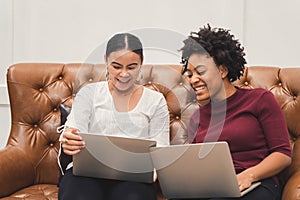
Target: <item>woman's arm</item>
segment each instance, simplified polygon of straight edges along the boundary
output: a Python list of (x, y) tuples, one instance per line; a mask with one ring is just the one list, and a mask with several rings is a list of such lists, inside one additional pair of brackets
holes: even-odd
[(250, 186), (251, 183), (257, 181), (277, 175), (279, 173), (291, 163), (291, 156), (290, 145), (288, 136), (288, 132), (285, 120), (281, 109), (278, 103), (272, 93), (268, 91), (260, 98), (260, 102), (257, 107), (257, 111), (258, 119), (263, 130), (264, 134), (270, 154), (264, 158), (261, 162), (254, 166), (249, 168), (237, 175), (238, 182), (241, 190), (242, 190)]
[(155, 109), (154, 114), (151, 118), (149, 124), (149, 133), (150, 139), (157, 141), (157, 146), (165, 146), (170, 144), (170, 136), (169, 130), (170, 124), (169, 113), (166, 101), (163, 96), (160, 99), (159, 103), (157, 104)]
[[(169, 131), (170, 124), (169, 113), (166, 101), (163, 96), (157, 105), (153, 116), (150, 121), (149, 128), (149, 134), (151, 138), (150, 139), (157, 141), (157, 146), (165, 146), (170, 144), (170, 135)], [(157, 174), (156, 169), (154, 169), (153, 176), (153, 182), (156, 182), (158, 177), (157, 178)]]
[(273, 152), (259, 163), (255, 166), (251, 167), (237, 175), (238, 185), (239, 183), (240, 190), (242, 190), (249, 187), (253, 182), (257, 181), (274, 176), (280, 172), (285, 168), (291, 163), (291, 158), (288, 156), (282, 153), (277, 152)]
[(83, 132), (88, 132), (88, 126), (90, 122), (90, 118), (92, 110), (93, 100), (95, 92), (95, 84), (90, 84), (83, 87), (77, 94), (74, 100), (71, 111), (67, 118), (63, 132), (60, 138), (61, 146), (64, 153), (68, 155), (74, 155), (80, 152), (81, 149), (84, 148), (85, 143), (80, 136), (76, 133), (80, 131)]

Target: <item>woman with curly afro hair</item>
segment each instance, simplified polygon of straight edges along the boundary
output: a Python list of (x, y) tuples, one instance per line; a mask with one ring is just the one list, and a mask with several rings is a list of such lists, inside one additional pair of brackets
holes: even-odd
[(279, 106), (272, 93), (264, 89), (244, 89), (233, 86), (232, 82), (240, 78), (243, 74), (246, 62), (244, 50), (240, 43), (229, 31), (222, 28), (212, 28), (208, 25), (202, 28), (197, 32), (192, 32), (188, 38), (184, 41), (184, 45), (181, 49), (182, 53), (183, 73), (193, 89), (199, 104), (199, 108), (192, 117), (188, 129), (189, 141), (193, 143), (224, 141), (228, 142), (232, 157), (234, 166), (236, 171), (238, 183), (241, 191), (251, 186), (252, 183), (260, 181), (261, 185), (239, 199), (248, 200), (258, 199), (271, 200), (280, 199), (281, 191), (281, 187), (278, 174), (291, 163), (291, 153), (287, 128), (282, 111)]

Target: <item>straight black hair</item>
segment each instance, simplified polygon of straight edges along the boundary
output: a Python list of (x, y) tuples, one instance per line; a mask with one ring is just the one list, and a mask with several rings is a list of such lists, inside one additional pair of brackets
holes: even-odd
[(141, 42), (139, 38), (129, 33), (118, 33), (120, 34), (115, 34), (108, 42), (106, 48), (106, 57), (110, 57), (108, 56), (113, 52), (121, 50), (128, 50), (133, 52), (140, 56), (141, 62), (143, 62), (143, 47)]

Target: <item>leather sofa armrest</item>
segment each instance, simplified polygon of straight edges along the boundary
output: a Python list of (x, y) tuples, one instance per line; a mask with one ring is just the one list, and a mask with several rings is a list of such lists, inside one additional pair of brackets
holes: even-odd
[(0, 151), (0, 197), (3, 197), (9, 195), (18, 190), (33, 184), (34, 180), (34, 168), (32, 164), (27, 157), (26, 153), (22, 150), (17, 147), (13, 146), (7, 146), (6, 148)]
[(300, 171), (297, 171), (297, 172), (291, 175), (288, 180), (283, 190), (282, 199), (283, 200), (299, 199), (300, 197)]

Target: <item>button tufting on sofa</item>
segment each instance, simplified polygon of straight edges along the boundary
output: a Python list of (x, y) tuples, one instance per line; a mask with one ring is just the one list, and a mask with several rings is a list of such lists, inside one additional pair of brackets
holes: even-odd
[[(104, 81), (106, 66), (101, 64), (72, 63), (68, 64), (50, 63), (23, 63), (8, 67), (7, 80), (12, 118), (10, 135), (6, 147), (0, 151), (0, 197), (6, 200), (13, 199), (44, 199), (57, 200), (57, 186), (60, 174), (57, 162), (57, 155), (59, 147), (58, 136), (56, 129), (61, 123), (59, 105), (63, 104), (71, 106), (76, 93), (87, 83), (99, 81)], [(286, 200), (295, 199), (299, 193), (300, 177), (300, 103), (298, 99), (300, 92), (300, 68), (256, 67), (246, 67), (242, 78), (233, 83), (239, 87), (253, 88), (260, 87), (270, 90), (275, 96), (283, 111), (288, 127), (293, 154), (292, 165), (282, 173), (281, 179), (286, 185), (284, 189), (282, 199)], [(181, 75), (182, 65), (143, 65), (142, 70), (143, 79), (139, 83), (164, 94), (167, 102), (170, 114), (170, 138), (171, 144), (180, 144), (187, 143), (187, 131), (190, 117), (199, 106), (192, 89)], [(157, 199), (163, 199), (161, 192)]]

